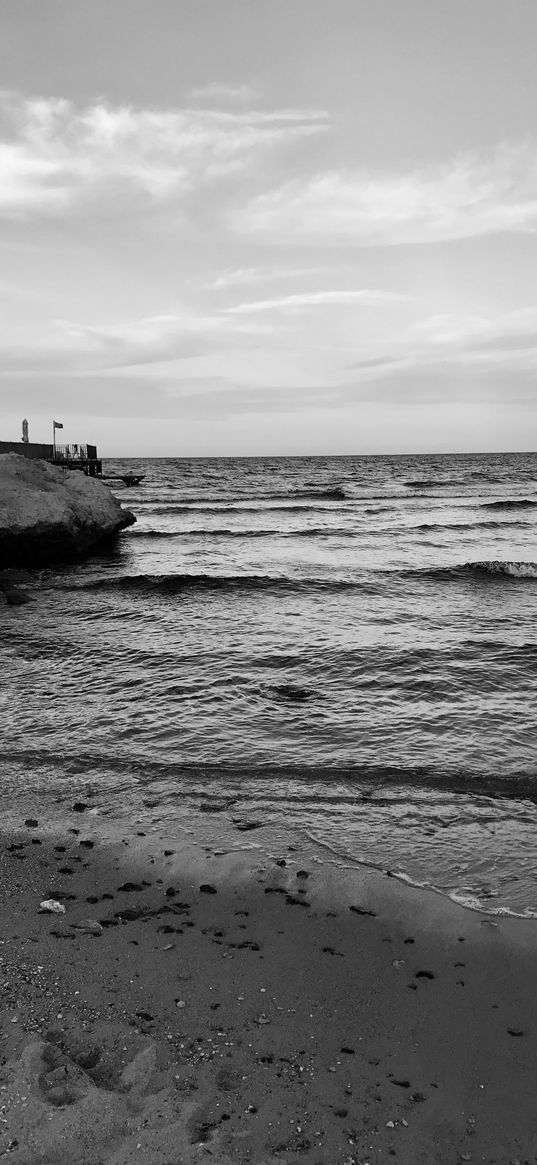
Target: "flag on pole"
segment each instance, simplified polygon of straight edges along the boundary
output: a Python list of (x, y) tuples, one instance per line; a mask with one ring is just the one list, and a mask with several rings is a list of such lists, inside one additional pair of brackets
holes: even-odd
[(54, 430), (57, 429), (63, 429), (63, 423), (57, 422), (55, 419), (53, 422), (53, 426)]

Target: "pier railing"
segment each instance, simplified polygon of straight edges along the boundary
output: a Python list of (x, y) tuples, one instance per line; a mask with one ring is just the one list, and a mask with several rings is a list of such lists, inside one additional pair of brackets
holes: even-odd
[(82, 470), (87, 476), (96, 477), (102, 477), (102, 461), (98, 458), (96, 445), (72, 443), (68, 444), (56, 445), (51, 459), (52, 463), (66, 470), (71, 469)]
[(70, 444), (55, 445), (55, 459), (61, 461), (81, 460), (84, 461), (97, 459), (97, 449), (93, 445), (72, 443)]

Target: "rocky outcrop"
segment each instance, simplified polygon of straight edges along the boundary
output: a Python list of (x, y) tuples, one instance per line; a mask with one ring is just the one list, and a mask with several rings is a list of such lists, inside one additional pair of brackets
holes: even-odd
[(87, 477), (80, 471), (59, 469), (43, 461), (32, 460), (13, 453), (0, 456), (0, 567), (22, 566), (32, 567), (80, 557), (100, 542), (110, 538), (137, 520), (131, 512), (124, 509), (103, 482)]

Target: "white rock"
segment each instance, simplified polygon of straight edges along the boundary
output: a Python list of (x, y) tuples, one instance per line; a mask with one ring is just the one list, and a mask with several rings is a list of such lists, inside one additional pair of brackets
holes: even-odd
[(66, 907), (59, 902), (52, 899), (45, 900), (40, 903), (40, 910), (46, 913), (55, 913), (60, 914), (65, 913)]

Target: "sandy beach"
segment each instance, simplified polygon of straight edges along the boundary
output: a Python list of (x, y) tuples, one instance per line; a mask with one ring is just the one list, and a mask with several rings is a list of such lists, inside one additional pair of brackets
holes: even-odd
[[(86, 810), (74, 810), (53, 828), (32, 817), (3, 833), (0, 850), (2, 898), (0, 960), (2, 974), (0, 1156), (16, 1165), (175, 1165), (207, 1158), (220, 1162), (370, 1163), (394, 1158), (404, 1165), (464, 1162), (537, 1162), (537, 1119), (535, 1115), (537, 1008), (534, 988), (537, 940), (535, 922), (487, 917), (373, 871), (344, 871), (304, 862), (295, 847), (260, 863), (253, 854), (140, 833), (109, 839)], [(66, 909), (48, 914), (39, 905), (51, 899)]]

